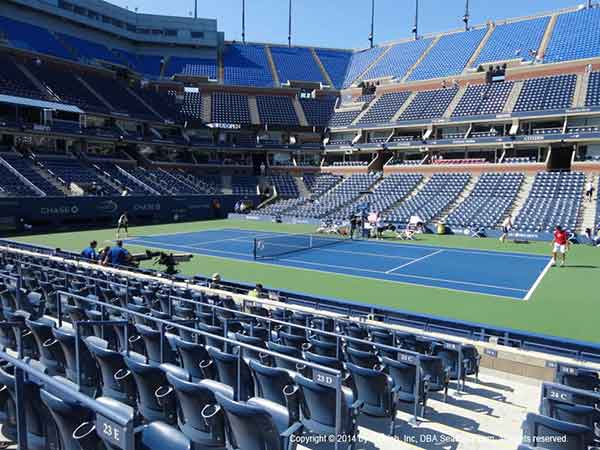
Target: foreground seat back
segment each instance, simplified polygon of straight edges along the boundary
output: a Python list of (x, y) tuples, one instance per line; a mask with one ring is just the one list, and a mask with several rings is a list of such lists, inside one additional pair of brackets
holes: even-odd
[(184, 369), (191, 375), (192, 379), (199, 380), (204, 378), (204, 374), (200, 367), (200, 362), (210, 360), (210, 357), (204, 345), (188, 341), (176, 336), (171, 339), (177, 351)]
[(283, 450), (288, 448), (280, 439), (279, 433), (275, 424), (269, 413), (258, 407), (238, 402), (233, 401), (220, 394), (216, 394), (217, 401), (220, 406), (225, 412), (229, 442), (232, 449), (237, 450)]
[(189, 374), (180, 368), (169, 364), (161, 366), (166, 373), (167, 379), (174, 390), (179, 403), (179, 410), (178, 425), (185, 435), (195, 443), (212, 447), (225, 447), (225, 436), (223, 415), (218, 413), (208, 414), (209, 407), (216, 402), (213, 392), (206, 386), (185, 379)]
[(53, 333), (60, 345), (65, 356), (66, 370), (66, 375), (68, 379), (76, 383), (77, 379), (76, 345), (79, 345), (80, 386), (85, 389), (88, 393), (95, 392), (98, 387), (99, 378), (95, 362), (91, 354), (83, 342), (78, 343), (75, 335), (73, 331), (62, 328), (53, 328)]
[[(57, 444), (58, 438), (55, 427), (53, 427), (49, 411), (41, 401), (40, 394), (40, 390), (37, 384), (25, 379), (23, 386), (23, 391), (25, 419), (27, 431), (27, 444), (29, 449), (36, 450), (45, 449)], [(14, 405), (16, 403), (16, 392), (14, 370), (14, 366), (10, 365), (0, 366), (0, 385), (4, 385), (8, 391)], [(3, 434), (15, 442), (17, 440), (16, 429), (7, 425), (3, 420)], [(31, 361), (31, 365), (36, 365), (38, 370), (45, 371), (45, 368), (35, 361)]]
[(533, 413), (529, 413), (523, 425), (524, 443), (528, 444), (533, 443), (539, 443), (549, 450), (584, 450), (593, 444), (594, 437), (591, 429), (585, 426), (562, 421)]
[[(296, 377), (296, 383), (299, 387), (301, 392), (301, 405), (302, 417), (301, 421), (306, 428), (313, 433), (333, 435), (336, 433), (336, 389), (324, 386), (300, 375)], [(351, 391), (347, 388), (343, 388), (342, 403), (342, 428), (341, 433), (347, 435), (354, 435), (356, 431), (356, 419), (357, 411), (353, 411), (354, 397)]]
[[(252, 378), (248, 367), (244, 360), (238, 361), (238, 356), (222, 352), (214, 348), (209, 348), (208, 352), (214, 364), (216, 373), (219, 381), (224, 384), (231, 386), (237, 394), (236, 398), (242, 401), (246, 400), (254, 395), (254, 390)], [(240, 376), (241, 381), (238, 392), (238, 363), (241, 369)]]
[(164, 372), (157, 366), (151, 364), (141, 355), (134, 353), (124, 356), (124, 362), (133, 375), (137, 389), (137, 405), (139, 412), (143, 415), (146, 420), (151, 421), (159, 420), (172, 424), (176, 422), (176, 416), (175, 405), (173, 399), (165, 398), (165, 402), (160, 402), (157, 393), (167, 388), (168, 384)]
[[(92, 416), (91, 411), (80, 405), (73, 399), (66, 397), (62, 394), (57, 394), (43, 388), (40, 392), (40, 397), (50, 412), (59, 433), (61, 444), (61, 450), (91, 450), (97, 448), (99, 441), (94, 432), (95, 430), (93, 422), (91, 422)], [(77, 386), (71, 382), (65, 379), (60, 380), (77, 391)]]
[(99, 367), (102, 380), (102, 395), (108, 397), (114, 398), (118, 401), (131, 406), (135, 406), (136, 398), (136, 389), (134, 380), (132, 375), (125, 365), (122, 354), (108, 348), (108, 342), (95, 336), (91, 336), (84, 339), (85, 344), (95, 359)]

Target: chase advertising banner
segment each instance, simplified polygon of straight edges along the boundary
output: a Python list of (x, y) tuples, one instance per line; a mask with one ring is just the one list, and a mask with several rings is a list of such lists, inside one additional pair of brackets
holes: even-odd
[[(228, 195), (184, 196), (163, 197), (147, 196), (115, 197), (86, 197), (18, 198), (0, 198), (0, 232), (35, 231), (47, 229), (66, 228), (72, 229), (99, 226), (109, 226), (115, 223), (118, 216), (127, 210), (131, 224), (158, 223), (226, 218), (239, 197)], [(259, 198), (250, 198), (255, 204), (259, 203)]]

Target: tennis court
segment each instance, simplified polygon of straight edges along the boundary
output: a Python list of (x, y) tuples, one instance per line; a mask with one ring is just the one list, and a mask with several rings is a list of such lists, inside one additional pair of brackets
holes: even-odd
[(178, 252), (184, 252), (252, 262), (380, 280), (387, 282), (407, 284), (504, 297), (519, 300), (528, 300), (550, 266), (550, 258), (544, 256), (504, 252), (438, 247), (415, 244), (390, 243), (379, 241), (355, 241), (332, 238), (228, 228), (214, 230), (145, 236), (128, 239), (126, 243)]

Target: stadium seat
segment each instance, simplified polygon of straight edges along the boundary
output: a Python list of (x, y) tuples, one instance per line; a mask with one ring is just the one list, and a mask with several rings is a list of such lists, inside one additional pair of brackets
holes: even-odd
[[(236, 398), (242, 401), (245, 401), (254, 396), (254, 386), (251, 374), (247, 364), (242, 357), (239, 361), (239, 356), (220, 351), (216, 348), (208, 347), (208, 352), (214, 365), (217, 380), (225, 385), (230, 387), (232, 393), (231, 397)], [(239, 383), (238, 380), (238, 367), (239, 369)]]
[(250, 361), (249, 366), (255, 381), (257, 397), (263, 398), (279, 405), (287, 408), (291, 421), (297, 421), (299, 417), (299, 398), (298, 387), (294, 385), (294, 381), (288, 370), (266, 366), (256, 361)]
[(296, 447), (291, 436), (301, 432), (302, 428), (300, 423), (292, 420), (288, 417), (286, 409), (278, 405), (262, 399), (252, 399), (247, 403), (237, 402), (217, 393), (215, 395), (218, 403), (225, 413), (227, 424), (228, 442), (233, 450), (259, 450), (263, 449), (278, 450), (290, 450)]
[[(40, 390), (40, 396), (42, 401), (48, 409), (57, 428), (60, 439), (60, 448), (66, 450), (78, 450), (95, 448), (95, 444), (98, 443), (92, 412), (79, 404), (73, 399), (46, 388)], [(67, 387), (77, 390), (76, 386), (68, 380), (58, 377), (54, 379), (61, 382)]]
[[(171, 340), (178, 353), (182, 366), (189, 374), (192, 380), (196, 382), (204, 378), (208, 368), (200, 369), (199, 362), (210, 360), (210, 357), (204, 345), (190, 342), (174, 335)], [(213, 377), (213, 373), (209, 373), (209, 378)]]
[(168, 390), (168, 384), (165, 373), (158, 366), (150, 364), (145, 357), (136, 353), (131, 352), (124, 356), (124, 361), (134, 378), (137, 389), (137, 408), (142, 416), (149, 421), (162, 421), (171, 425), (175, 423), (177, 418), (174, 394)]
[[(64, 328), (53, 328), (52, 333), (59, 344), (65, 357), (65, 368), (66, 378), (70, 381), (79, 385), (79, 389), (91, 395), (96, 393), (99, 387), (99, 378), (95, 361), (90, 352), (85, 345), (81, 338), (77, 338), (75, 334), (72, 330)], [(79, 363), (79, 369), (77, 366), (77, 360)], [(78, 346), (78, 353), (76, 348)]]
[(353, 392), (348, 388), (342, 387), (341, 424), (341, 430), (336, 430), (336, 389), (320, 385), (311, 380), (300, 375), (296, 377), (296, 383), (299, 387), (301, 392), (301, 413), (302, 411), (301, 422), (307, 431), (317, 434), (326, 435), (342, 435), (348, 438), (345, 442), (353, 443), (357, 432), (357, 419), (362, 405), (354, 396)]
[(101, 392), (103, 396), (111, 397), (120, 402), (134, 407), (136, 403), (136, 387), (131, 373), (125, 365), (122, 353), (112, 350), (108, 346), (108, 342), (95, 336), (89, 336), (84, 339), (85, 344), (96, 361), (99, 367), (102, 381)]
[(53, 330), (56, 324), (50, 319), (42, 317), (36, 320), (26, 320), (26, 325), (30, 330), (37, 344), (39, 355), (39, 360), (45, 367), (49, 375), (53, 376), (65, 374), (65, 357), (61, 346), (53, 334)]
[[(49, 411), (41, 401), (39, 385), (31, 381), (24, 379), (22, 395), (26, 400), (23, 405), (24, 409), (25, 421), (27, 429), (27, 445), (29, 449), (38, 450), (49, 448), (53, 445), (58, 445), (58, 438), (55, 430), (53, 426)], [(8, 392), (12, 401), (16, 404), (15, 370), (14, 366), (8, 365), (0, 366), (0, 382)], [(16, 429), (11, 426), (7, 421), (3, 421), (3, 434), (12, 441), (17, 441)], [(30, 361), (30, 365), (37, 370), (43, 371), (46, 369), (34, 361)]]
[(217, 448), (225, 448), (225, 440), (224, 419), (222, 413), (216, 412), (209, 414), (211, 407), (216, 402), (214, 393), (206, 386), (191, 380), (191, 376), (186, 370), (170, 364), (164, 364), (160, 367), (166, 374), (167, 380), (174, 390), (179, 404), (178, 413), (178, 426), (187, 437), (195, 444)]
[(550, 446), (549, 449), (562, 450), (577, 450), (586, 449), (594, 443), (594, 437), (591, 429), (582, 425), (566, 422), (537, 414), (533, 413), (528, 413), (523, 424), (523, 430), (524, 442), (529, 443), (539, 442)]

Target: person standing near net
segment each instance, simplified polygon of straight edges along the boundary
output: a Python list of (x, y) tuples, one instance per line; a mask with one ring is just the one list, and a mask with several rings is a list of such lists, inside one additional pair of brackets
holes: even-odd
[(116, 235), (117, 239), (119, 239), (121, 234), (121, 231), (124, 230), (126, 238), (127, 236), (128, 238), (128, 215), (127, 211), (126, 211), (122, 213), (118, 220)]

